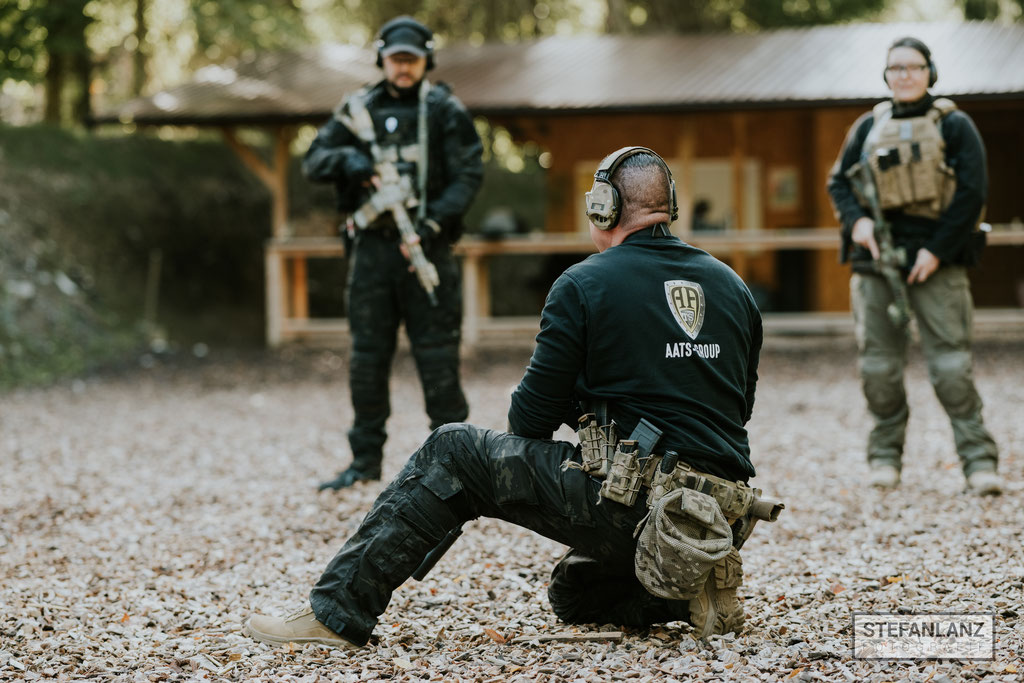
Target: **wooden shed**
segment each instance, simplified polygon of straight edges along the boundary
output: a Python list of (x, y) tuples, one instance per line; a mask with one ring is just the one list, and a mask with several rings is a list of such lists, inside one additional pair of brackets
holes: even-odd
[[(489, 325), (488, 257), (505, 253), (585, 253), (590, 251), (581, 198), (602, 155), (619, 147), (636, 143), (654, 148), (670, 162), (680, 190), (681, 218), (673, 229), (688, 241), (716, 253), (769, 297), (769, 309), (829, 313), (848, 310), (848, 269), (838, 263), (836, 222), (825, 190), (825, 179), (852, 121), (888, 94), (882, 78), (886, 49), (898, 36), (913, 35), (931, 46), (940, 77), (933, 93), (952, 97), (975, 121), (988, 146), (990, 179), (989, 221), (995, 225), (982, 268), (972, 274), (978, 306), (1020, 309), (1024, 303), (1024, 268), (1020, 268), (1024, 230), (1024, 169), (1024, 26), (968, 22), (932, 24), (857, 24), (739, 34), (641, 37), (613, 36), (553, 37), (515, 45), (454, 46), (440, 51), (432, 78), (449, 82), (470, 111), (508, 129), (519, 140), (536, 142), (549, 153), (545, 234), (490, 243), (466, 237), (458, 247), (464, 258), (468, 341)], [(220, 126), (231, 144), (268, 185), (274, 196), (274, 233), (267, 246), (267, 338), (270, 344), (336, 329), (335, 321), (310, 321), (305, 301), (305, 258), (341, 255), (338, 241), (294, 239), (287, 223), (287, 146), (298, 124), (323, 122), (344, 92), (379, 78), (372, 52), (346, 46), (326, 46), (295, 52), (264, 54), (238, 66), (204, 68), (190, 84), (125, 104), (97, 121)], [(241, 125), (271, 129), (277, 142), (276, 162), (269, 166), (239, 142), (232, 130)], [(698, 227), (690, 224), (697, 202), (706, 210)]]

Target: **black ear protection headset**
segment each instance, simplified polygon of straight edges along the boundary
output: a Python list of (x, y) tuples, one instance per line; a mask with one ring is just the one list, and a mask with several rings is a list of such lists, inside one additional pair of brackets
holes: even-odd
[(385, 23), (380, 29), (374, 44), (377, 51), (376, 66), (383, 67), (383, 60), (382, 49), (387, 45), (387, 34), (398, 28), (410, 28), (421, 34), (423, 38), (427, 61), (426, 66), (427, 71), (434, 68), (434, 49), (433, 32), (424, 25), (409, 16), (399, 16)]
[[(906, 47), (911, 48), (921, 53), (926, 60), (929, 71), (928, 87), (932, 87), (937, 82), (937, 70), (932, 59), (930, 50), (923, 42), (918, 39), (909, 36), (898, 39), (891, 44), (888, 50), (888, 52), (898, 47)], [(883, 79), (889, 86), (889, 82), (886, 73), (888, 66), (883, 72)]]
[(670, 207), (670, 223), (678, 219), (678, 208), (675, 184), (670, 169), (663, 159), (651, 149), (640, 146), (629, 146), (617, 150), (603, 159), (594, 175), (594, 182), (591, 190), (585, 194), (585, 209), (588, 219), (600, 230), (611, 230), (618, 224), (621, 212), (621, 199), (619, 193), (610, 180), (616, 169), (629, 157), (639, 153), (647, 153), (654, 157), (664, 170), (668, 183)]

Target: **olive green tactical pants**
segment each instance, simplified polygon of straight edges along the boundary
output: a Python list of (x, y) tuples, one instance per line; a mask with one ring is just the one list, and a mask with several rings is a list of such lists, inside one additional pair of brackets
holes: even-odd
[[(579, 458), (573, 443), (525, 438), (463, 424), (449, 424), (436, 430), (379, 496), (353, 536), (346, 541), (310, 593), (310, 603), (319, 622), (356, 644), (365, 644), (393, 594), (451, 529), (480, 516), (506, 520), (574, 548), (556, 567), (548, 594), (557, 616), (571, 623), (612, 623), (639, 626), (689, 617), (687, 602), (663, 600), (647, 593), (634, 575), (635, 527), (648, 511), (643, 497), (632, 507), (597, 498), (600, 483), (577, 468), (562, 468), (564, 460)], [(524, 563), (536, 558), (522, 557)]]
[[(909, 303), (918, 328), (932, 386), (951, 422), (956, 448), (965, 476), (980, 470), (997, 468), (997, 447), (982, 421), (982, 402), (976, 390), (972, 374), (971, 336), (973, 306), (966, 269), (961, 266), (940, 267), (926, 282), (906, 287)], [(909, 413), (903, 380), (907, 354), (908, 332), (897, 328), (885, 312), (893, 297), (887, 282), (880, 275), (855, 273), (851, 280), (851, 298), (859, 356), (859, 368), (863, 390), (874, 424), (868, 440), (867, 456), (870, 463), (901, 467), (906, 427)]]

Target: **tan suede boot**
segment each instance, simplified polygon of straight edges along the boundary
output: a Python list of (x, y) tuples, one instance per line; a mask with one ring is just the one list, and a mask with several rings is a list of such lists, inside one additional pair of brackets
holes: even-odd
[(736, 587), (719, 588), (714, 570), (705, 582), (702, 592), (689, 602), (690, 618), (694, 638), (704, 638), (714, 634), (723, 634), (731, 632), (741, 633), (745, 618), (743, 609), (739, 602)]
[(874, 488), (882, 490), (889, 490), (894, 489), (899, 486), (901, 477), (900, 470), (891, 465), (872, 465), (869, 477), (869, 484)]
[(317, 620), (309, 606), (284, 618), (254, 615), (247, 621), (243, 629), (245, 634), (261, 642), (278, 645), (290, 643), (315, 643), (329, 646), (355, 649), (359, 647), (333, 632)]
[(1002, 493), (1002, 477), (994, 470), (980, 470), (972, 473), (967, 479), (967, 487), (969, 491), (978, 495), (987, 496), (998, 495)]

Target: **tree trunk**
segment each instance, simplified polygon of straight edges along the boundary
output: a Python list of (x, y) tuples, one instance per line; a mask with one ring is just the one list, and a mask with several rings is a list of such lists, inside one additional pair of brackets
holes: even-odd
[(84, 34), (82, 48), (76, 51), (72, 59), (74, 76), (80, 88), (73, 104), (73, 119), (79, 123), (88, 125), (92, 115), (91, 87), (92, 77), (92, 54), (84, 44)]
[(44, 120), (49, 123), (60, 124), (65, 119), (63, 102), (68, 78), (72, 78), (80, 90), (75, 91), (76, 99), (71, 108), (71, 113), (75, 120), (84, 122), (90, 111), (89, 94), (92, 56), (87, 44), (85, 32), (91, 20), (84, 12), (88, 0), (63, 0), (45, 6), (47, 11), (46, 22), (47, 33), (44, 42), (49, 61), (45, 81), (46, 102), (44, 112)]
[(992, 20), (998, 18), (1001, 12), (1000, 4), (999, 0), (962, 0), (962, 8), (965, 20)]
[(62, 118), (62, 93), (64, 88), (65, 78), (64, 60), (62, 55), (50, 53), (45, 79), (45, 96), (44, 121), (47, 123), (60, 125)]
[(136, 0), (136, 11), (135, 15), (136, 23), (135, 33), (136, 41), (136, 46), (133, 57), (133, 78), (132, 93), (136, 96), (142, 95), (147, 79), (147, 57), (144, 48), (148, 28), (145, 20), (146, 0)]
[(625, 0), (606, 0), (606, 8), (605, 31), (610, 34), (617, 34), (628, 33), (630, 29), (630, 23), (628, 15), (628, 10)]

